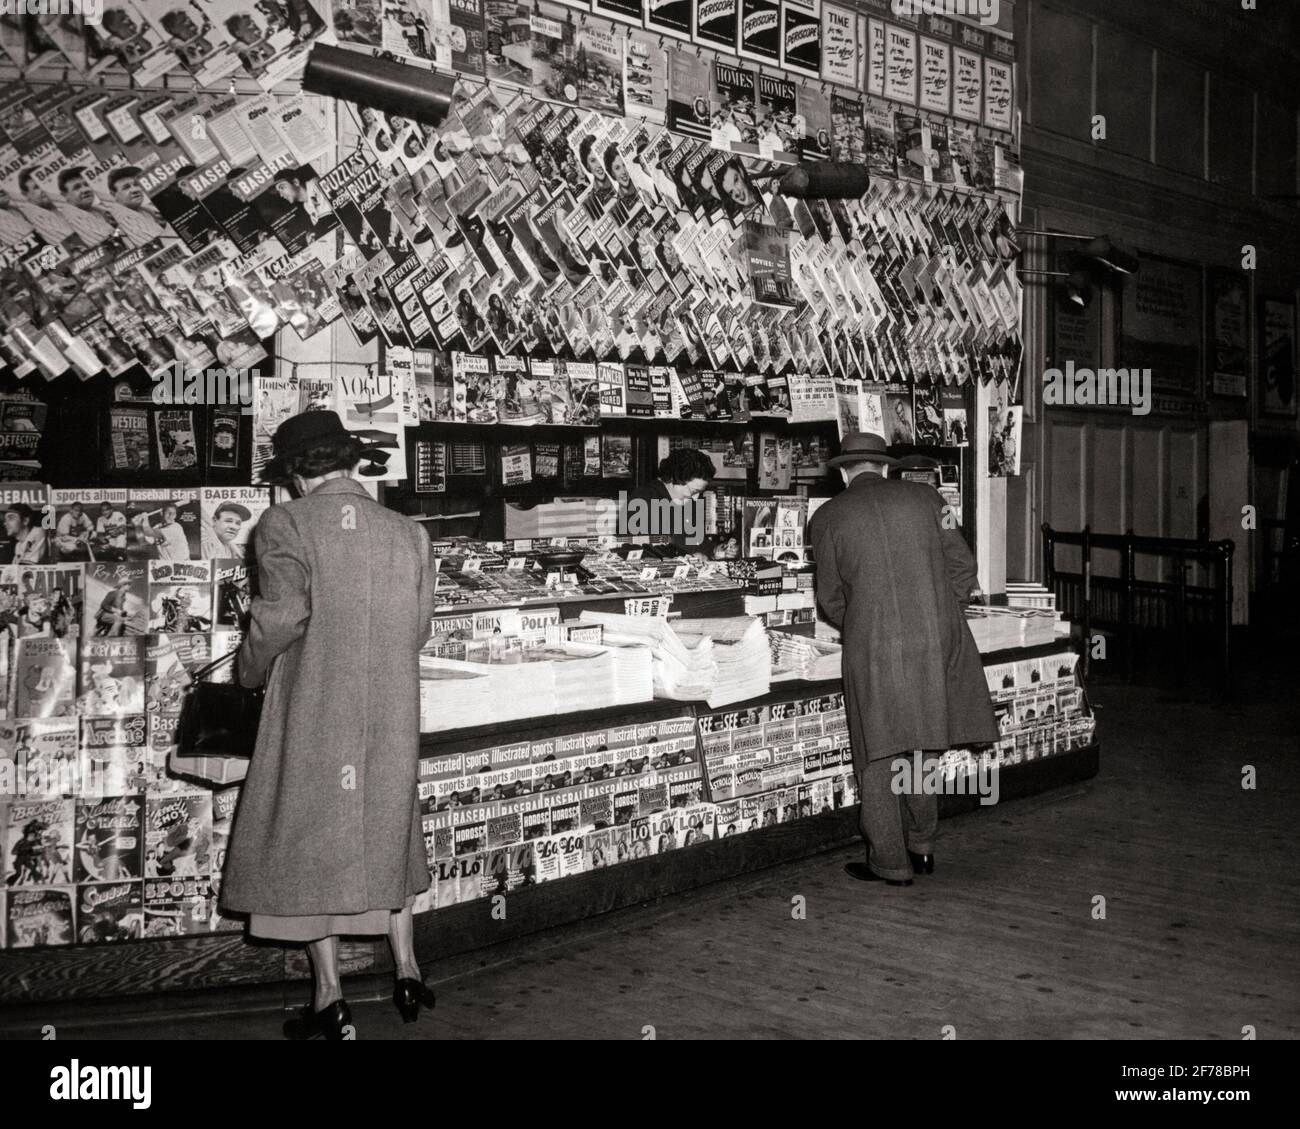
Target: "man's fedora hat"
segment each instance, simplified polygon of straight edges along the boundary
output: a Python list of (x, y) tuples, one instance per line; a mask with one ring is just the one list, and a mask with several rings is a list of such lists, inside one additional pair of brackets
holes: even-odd
[(847, 435), (841, 440), (841, 453), (828, 461), (828, 467), (835, 468), (866, 461), (892, 466), (898, 465), (898, 460), (887, 454), (887, 444), (885, 438), (879, 434), (868, 432), (855, 432)]

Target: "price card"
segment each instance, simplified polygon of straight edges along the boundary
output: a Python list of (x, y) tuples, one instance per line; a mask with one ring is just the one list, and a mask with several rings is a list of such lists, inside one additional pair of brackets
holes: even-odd
[(709, 561), (702, 563), (698, 566), (698, 576), (702, 579), (709, 579), (718, 576), (722, 570), (722, 565), (718, 562)]
[(551, 547), (565, 548), (568, 546), (569, 540), (567, 537), (552, 537), (550, 540)]
[(638, 577), (641, 582), (658, 580), (659, 576), (658, 569), (652, 566), (648, 566), (641, 569)]
[[(489, 541), (485, 543), (489, 550), (501, 552), (505, 546), (503, 541)], [(521, 547), (526, 547), (521, 544)]]
[(526, 564), (526, 558), (522, 557), (513, 557), (509, 559), (507, 566), (507, 571), (516, 572), (524, 571)]
[(639, 548), (630, 550), (627, 555), (626, 560), (631, 561), (640, 561), (643, 556), (644, 550)]
[(460, 571), (464, 573), (481, 571), (482, 561), (479, 557), (472, 557), (467, 559), (462, 563)]
[(548, 590), (561, 588), (562, 583), (562, 574), (558, 571), (551, 571), (546, 574), (545, 586)]
[(690, 564), (682, 564), (674, 567), (673, 578), (676, 580), (684, 580), (688, 578), (690, 574)]

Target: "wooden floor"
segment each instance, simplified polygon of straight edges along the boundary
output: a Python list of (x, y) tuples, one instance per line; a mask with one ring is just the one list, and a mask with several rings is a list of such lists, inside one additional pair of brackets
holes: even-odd
[[(852, 882), (841, 871), (855, 850), (842, 850), (603, 917), (533, 939), (449, 976), (427, 969), (440, 997), (437, 1012), (406, 1028), (383, 1000), (353, 1004), (359, 1038), (646, 1038), (806, 1038), (939, 1038), (948, 1025), (961, 1037), (1240, 1039), (1247, 1024), (1263, 1039), (1300, 1037), (1300, 855), (1300, 744), (1294, 672), (1271, 668), (1230, 712), (1202, 699), (1166, 700), (1160, 691), (1094, 684), (1103, 754), (1101, 774), (1091, 783), (949, 820), (942, 824), (937, 873), (904, 890)], [(277, 1038), (282, 1013), (263, 1012), (131, 1023), (60, 1021), (59, 1037)], [(1243, 765), (1256, 767), (1257, 788), (1242, 790)], [(795, 896), (806, 898), (806, 921), (791, 917)], [(1093, 906), (1104, 897), (1104, 920)]]

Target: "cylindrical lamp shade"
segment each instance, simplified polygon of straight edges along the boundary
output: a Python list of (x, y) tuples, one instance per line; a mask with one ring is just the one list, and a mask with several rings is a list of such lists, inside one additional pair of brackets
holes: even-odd
[(448, 75), (338, 47), (317, 43), (310, 52), (303, 75), (302, 87), (305, 92), (327, 95), (434, 126), (440, 124), (450, 110), (455, 79)]
[(869, 174), (867, 166), (845, 162), (820, 161), (799, 164), (783, 175), (780, 181), (780, 192), (786, 196), (830, 199), (857, 199), (864, 195), (869, 186)]

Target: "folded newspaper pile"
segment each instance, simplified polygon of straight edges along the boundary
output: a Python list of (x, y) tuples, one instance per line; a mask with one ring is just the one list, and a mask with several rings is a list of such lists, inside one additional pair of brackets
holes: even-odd
[(432, 732), (573, 712), (610, 704), (630, 704), (653, 698), (649, 651), (639, 655), (622, 653), (626, 649), (577, 644), (562, 644), (509, 653), (505, 661), (464, 660), (425, 654), (420, 657), (421, 730)]
[(1037, 608), (973, 605), (966, 608), (966, 618), (979, 650), (986, 652), (1018, 647), (1028, 647), (1054, 642), (1056, 614), (1049, 609)]
[(605, 643), (615, 648), (648, 649), (653, 661), (653, 682), (656, 696), (677, 700), (702, 700), (715, 707), (761, 695), (770, 689), (771, 661), (762, 621), (743, 617), (712, 620), (681, 620), (673, 622), (658, 616), (629, 616), (583, 610), (579, 622), (601, 624)]
[(773, 668), (772, 681), (838, 679), (842, 674), (842, 647), (838, 644), (784, 631), (769, 631), (768, 638)]

